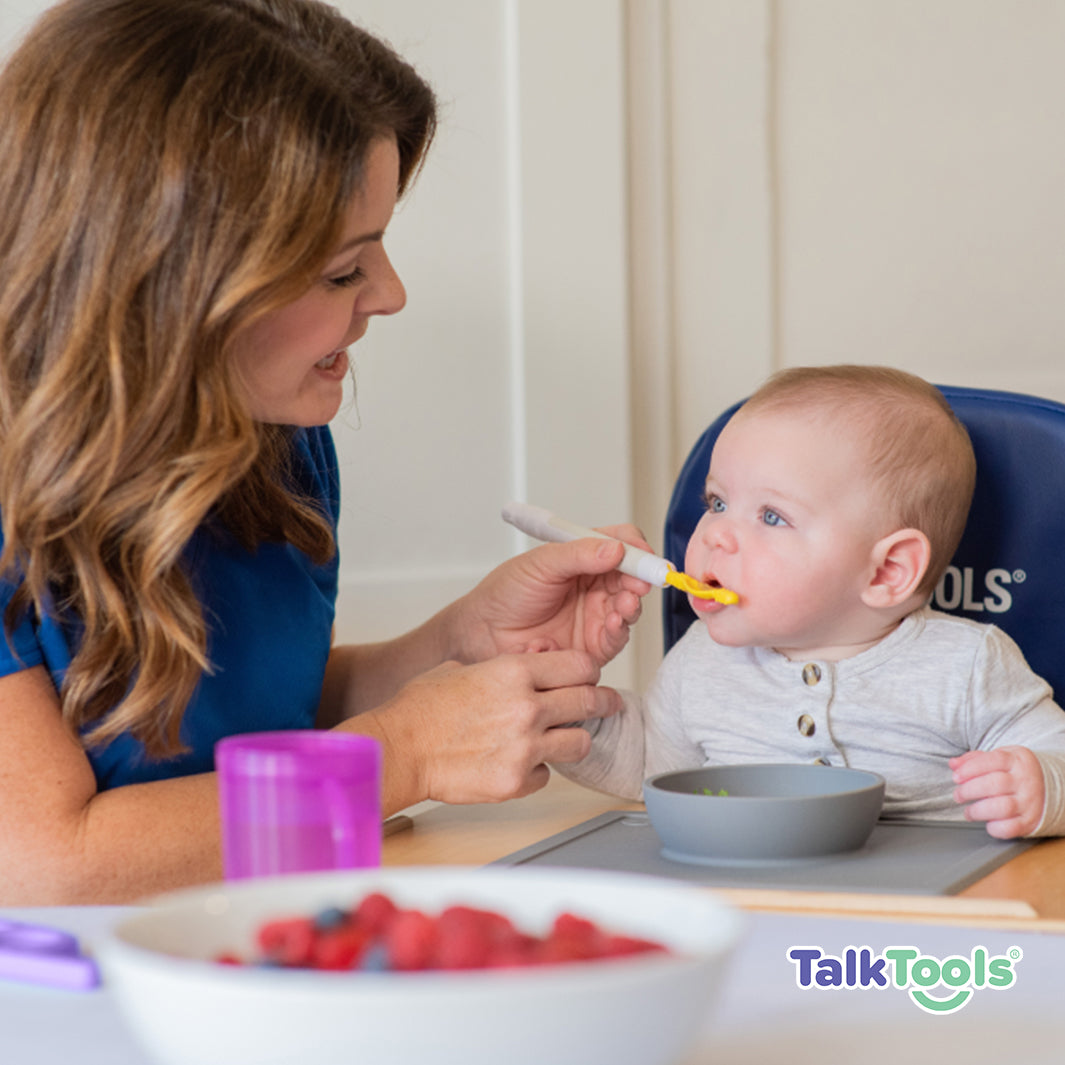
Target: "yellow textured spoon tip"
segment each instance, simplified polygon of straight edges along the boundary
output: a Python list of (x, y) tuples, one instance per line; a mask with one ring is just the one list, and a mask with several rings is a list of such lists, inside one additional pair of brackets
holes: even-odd
[(724, 605), (732, 605), (737, 603), (739, 599), (737, 593), (726, 588), (710, 586), (682, 572), (674, 570), (668, 573), (666, 577), (666, 583), (685, 593), (704, 599), (712, 599)]

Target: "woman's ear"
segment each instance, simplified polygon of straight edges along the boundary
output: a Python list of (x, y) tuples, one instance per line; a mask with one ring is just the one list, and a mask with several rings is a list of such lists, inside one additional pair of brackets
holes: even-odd
[(908, 528), (893, 532), (876, 543), (872, 552), (873, 576), (862, 594), (862, 600), (868, 606), (878, 609), (892, 608), (904, 603), (914, 595), (925, 575), (930, 561), (931, 547), (927, 535), (916, 529)]

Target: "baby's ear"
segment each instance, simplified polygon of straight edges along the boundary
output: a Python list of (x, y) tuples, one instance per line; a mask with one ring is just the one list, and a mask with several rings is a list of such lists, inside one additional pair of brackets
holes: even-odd
[(924, 533), (916, 529), (908, 528), (893, 532), (876, 543), (872, 555), (874, 570), (872, 578), (862, 594), (862, 600), (868, 606), (878, 609), (892, 608), (904, 603), (915, 594), (928, 568), (931, 552), (930, 542)]

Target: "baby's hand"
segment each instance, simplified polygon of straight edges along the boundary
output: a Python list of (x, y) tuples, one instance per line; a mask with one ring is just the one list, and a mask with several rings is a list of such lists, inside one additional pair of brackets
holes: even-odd
[(1004, 839), (1028, 835), (1036, 829), (1042, 819), (1045, 802), (1045, 783), (1039, 762), (1029, 749), (1021, 746), (1006, 746), (988, 752), (970, 751), (949, 761), (955, 785), (954, 798), (958, 803), (970, 803), (964, 814), (969, 821), (985, 821), (988, 835)]

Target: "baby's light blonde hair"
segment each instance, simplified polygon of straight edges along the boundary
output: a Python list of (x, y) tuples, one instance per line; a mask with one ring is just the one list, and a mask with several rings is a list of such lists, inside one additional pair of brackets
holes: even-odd
[(234, 341), (247, 327), (310, 289), (337, 245), (351, 200), (361, 189), (367, 152), (382, 138), (394, 138), (400, 157), (400, 194), (420, 165), (435, 128), (435, 101), (430, 87), (384, 43), (346, 21), (332, 7), (309, 0), (65, 0), (42, 15), (0, 74), (0, 490), (4, 543), (0, 572), (19, 586), (4, 617), (7, 630), (27, 612), (57, 613), (82, 634), (60, 692), (63, 717), (74, 733), (103, 742), (129, 729), (155, 756), (179, 750), (181, 717), (207, 662), (205, 619), (184, 567), (184, 547), (205, 520), (250, 549), (266, 541), (289, 541), (319, 563), (334, 553), (332, 530), (321, 510), (294, 491), (289, 470), (292, 429), (253, 421), (233, 364)]
[(965, 528), (975, 483), (976, 462), (968, 433), (939, 390), (916, 375), (886, 366), (841, 365), (788, 368), (772, 376), (743, 406), (739, 413), (752, 414), (788, 408), (819, 416), (837, 432), (848, 434), (855, 448), (864, 451), (890, 529), (915, 528), (927, 535), (931, 546), (930, 562), (918, 590), (921, 595), (930, 595), (953, 557)]

